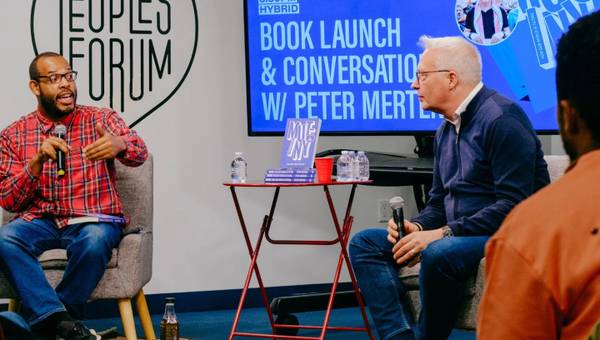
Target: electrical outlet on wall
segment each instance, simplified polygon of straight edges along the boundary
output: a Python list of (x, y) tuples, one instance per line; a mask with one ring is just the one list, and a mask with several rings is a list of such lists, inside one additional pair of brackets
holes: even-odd
[(390, 219), (392, 218), (392, 211), (389, 203), (389, 199), (378, 199), (377, 202), (377, 210), (378, 222), (386, 222)]

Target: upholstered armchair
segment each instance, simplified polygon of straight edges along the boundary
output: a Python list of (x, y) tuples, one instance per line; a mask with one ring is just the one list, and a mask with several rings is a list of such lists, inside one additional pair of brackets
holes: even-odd
[[(483, 293), (484, 285), (485, 259), (481, 259), (477, 274), (467, 282), (464, 291), (464, 299), (459, 309), (458, 317), (455, 323), (455, 327), (459, 329), (470, 330), (474, 331), (476, 327), (479, 304)], [(410, 302), (411, 311), (415, 320), (417, 319), (421, 306), (420, 304), (418, 274), (421, 266), (417, 265), (412, 268), (404, 268), (400, 270), (400, 277), (407, 292), (408, 298)], [(551, 181), (554, 181), (560, 177), (569, 165), (569, 158), (565, 155), (547, 155), (544, 157), (548, 165), (548, 169)]]
[[(137, 339), (131, 299), (135, 301), (146, 339), (156, 339), (143, 290), (144, 285), (150, 280), (152, 274), (153, 214), (153, 159), (151, 154), (147, 161), (139, 167), (127, 167), (116, 161), (117, 186), (126, 214), (132, 219), (129, 225), (124, 231), (124, 235), (117, 249), (113, 249), (112, 257), (103, 276), (90, 298), (91, 300), (104, 299), (116, 299), (127, 340)], [(62, 278), (66, 263), (66, 251), (62, 249), (53, 249), (43, 253), (39, 258), (47, 278), (52, 286), (56, 287)], [(9, 309), (15, 311), (17, 297), (4, 275), (0, 272), (0, 297), (10, 298)], [(3, 211), (3, 225), (11, 219), (12, 214)]]

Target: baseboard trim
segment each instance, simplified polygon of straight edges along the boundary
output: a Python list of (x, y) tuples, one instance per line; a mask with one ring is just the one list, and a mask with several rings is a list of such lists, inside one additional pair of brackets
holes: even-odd
[[(147, 294), (146, 297), (149, 309), (151, 314), (162, 314), (164, 309), (164, 299), (167, 297), (175, 297), (176, 301), (176, 309), (177, 313), (194, 312), (213, 310), (236, 309), (242, 292), (242, 289), (231, 289), (229, 290), (203, 291), (176, 293), (152, 294)], [(301, 285), (272, 287), (266, 288), (269, 301), (277, 297), (314, 293), (323, 293), (331, 291), (331, 284), (310, 284), (306, 285)], [(86, 318), (90, 319), (103, 318), (110, 318), (119, 316), (116, 300), (98, 300), (87, 304), (85, 309), (86, 313)], [(244, 308), (261, 307), (263, 304), (259, 288), (251, 288), (249, 290)], [(351, 290), (352, 287), (350, 282), (339, 283), (338, 291)], [(135, 309), (133, 314), (137, 315)]]

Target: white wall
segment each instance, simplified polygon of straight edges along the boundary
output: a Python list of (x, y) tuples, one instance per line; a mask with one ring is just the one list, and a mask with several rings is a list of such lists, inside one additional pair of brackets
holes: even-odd
[[(249, 259), (229, 192), (222, 184), (228, 174), (228, 164), (235, 151), (244, 151), (249, 161), (249, 177), (260, 178), (265, 169), (278, 165), (280, 137), (252, 138), (246, 136), (246, 114), (243, 12), (241, 0), (197, 0), (199, 15), (199, 32), (198, 51), (188, 78), (172, 99), (136, 128), (147, 143), (155, 158), (154, 264), (152, 281), (146, 288), (146, 293), (201, 291), (240, 288), (247, 270)], [(35, 100), (27, 88), (27, 67), (33, 55), (30, 39), (29, 20), (31, 1), (12, 0), (3, 2), (3, 8), (0, 12), (0, 35), (3, 70), (0, 100), (3, 104), (0, 123), (2, 127), (35, 108)], [(338, 248), (301, 248), (286, 246), (274, 247), (266, 244), (259, 260), (266, 285), (287, 285), (329, 282), (337, 259), (335, 255)], [(282, 190), (273, 228), (273, 236), (306, 238), (332, 235), (333, 231), (321, 189)], [(320, 137), (319, 150), (343, 147), (411, 154), (414, 144), (411, 137)], [(354, 204), (355, 232), (366, 226), (377, 225), (376, 200), (399, 194), (410, 199), (413, 192), (406, 188), (388, 188), (360, 187)], [(239, 196), (254, 239), (263, 216), (267, 211), (272, 191), (261, 189), (241, 189)], [(559, 137), (543, 137), (545, 150), (561, 152)], [(334, 196), (340, 216), (348, 190), (334, 187)], [(408, 216), (417, 211), (411, 201), (408, 207)]]
[[(137, 127), (155, 157), (155, 236), (153, 278), (146, 289), (147, 293), (198, 291), (241, 288), (249, 261), (229, 192), (222, 184), (228, 174), (228, 164), (235, 151), (244, 151), (249, 161), (249, 177), (260, 178), (264, 169), (278, 165), (280, 137), (250, 138), (246, 136), (246, 109), (242, 2), (229, 0), (197, 0), (199, 15), (199, 45), (193, 67), (186, 81), (173, 98)], [(0, 93), (0, 100), (4, 103), (0, 126), (4, 126), (35, 108), (35, 100), (27, 88), (27, 67), (34, 55), (29, 37), (29, 18), (31, 1), (11, 1), (0, 14), (0, 40), (3, 44), (4, 81)], [(335, 248), (301, 250), (295, 247), (272, 248), (267, 244), (263, 249), (262, 271), (267, 285), (282, 285), (326, 282), (330, 280), (335, 262)], [(273, 235), (304, 237), (330, 236), (333, 232), (325, 207), (325, 201), (321, 190), (316, 188), (297, 191), (283, 190), (275, 218)], [(364, 137), (342, 138), (322, 137), (320, 141), (319, 150), (342, 147), (399, 152), (412, 152), (412, 139), (396, 137), (370, 138)], [(360, 188), (355, 203), (356, 226), (376, 225), (376, 198), (388, 198), (398, 193), (408, 197), (410, 191), (401, 189)], [(241, 190), (239, 194), (249, 226), (255, 233), (267, 209), (271, 195), (271, 190)], [(335, 200), (339, 203), (338, 214), (342, 215), (342, 204), (348, 191), (344, 189), (333, 189)]]

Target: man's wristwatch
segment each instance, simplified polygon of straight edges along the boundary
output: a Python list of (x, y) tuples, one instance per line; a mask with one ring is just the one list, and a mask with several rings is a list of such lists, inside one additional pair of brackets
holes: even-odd
[(445, 226), (441, 228), (443, 233), (442, 236), (442, 238), (450, 237), (454, 236), (453, 232), (452, 231), (448, 226)]

